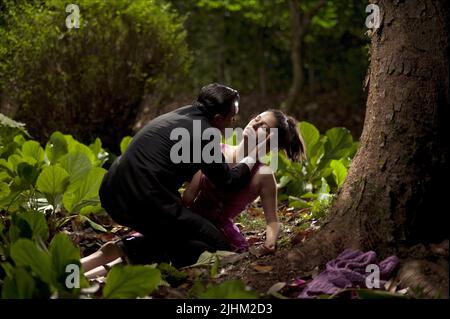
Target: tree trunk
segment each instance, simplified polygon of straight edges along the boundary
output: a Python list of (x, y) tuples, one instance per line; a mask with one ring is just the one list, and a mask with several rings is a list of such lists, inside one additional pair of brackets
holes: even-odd
[(259, 54), (260, 54), (259, 58), (259, 62), (258, 66), (260, 94), (263, 98), (267, 98), (267, 77), (265, 56), (264, 35), (264, 31), (259, 29), (258, 34), (258, 38), (257, 42)]
[(347, 248), (377, 251), (381, 257), (394, 253), (399, 254), (408, 250), (403, 249), (419, 243), (437, 242), (448, 237), (447, 187), (442, 187), (448, 182), (449, 146), (449, 62), (448, 58), (449, 40), (449, 10), (444, 0), (404, 1), (383, 0), (374, 2), (380, 7), (382, 18), (380, 28), (372, 33), (371, 62), (369, 73), (369, 92), (366, 118), (359, 151), (354, 159), (345, 183), (330, 213), (328, 222), (312, 238), (293, 250), (289, 256), (290, 260), (304, 270), (323, 264)]
[(283, 108), (285, 111), (290, 112), (297, 102), (300, 95), (303, 84), (302, 52), (302, 45), (304, 37), (304, 32), (302, 24), (302, 18), (299, 10), (300, 10), (296, 0), (288, 0), (291, 14), (292, 28), (292, 48), (291, 53), (292, 69), (293, 75), (292, 82), (286, 102)]

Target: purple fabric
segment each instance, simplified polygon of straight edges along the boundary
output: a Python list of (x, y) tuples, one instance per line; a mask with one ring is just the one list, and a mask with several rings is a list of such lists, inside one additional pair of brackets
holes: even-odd
[(383, 287), (384, 283), (392, 274), (399, 262), (397, 256), (391, 256), (380, 262), (379, 263), (375, 252), (371, 251), (364, 253), (358, 250), (347, 249), (343, 252), (335, 259), (327, 263), (325, 271), (320, 274), (309, 283), (298, 297), (301, 298), (308, 298), (322, 294), (334, 294), (338, 292), (342, 289), (351, 288), (366, 288), (366, 277), (372, 273), (366, 271), (366, 267), (371, 264), (377, 264), (380, 270), (380, 287)]

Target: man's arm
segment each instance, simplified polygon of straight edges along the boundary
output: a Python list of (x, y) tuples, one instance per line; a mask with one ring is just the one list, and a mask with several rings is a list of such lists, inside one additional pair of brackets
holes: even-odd
[(249, 183), (251, 175), (251, 170), (254, 164), (250, 158), (246, 158), (240, 163), (236, 165), (232, 168), (227, 164), (223, 155), (222, 156), (222, 163), (203, 163), (201, 169), (202, 171), (215, 186), (220, 189), (227, 190), (236, 190), (241, 189)]

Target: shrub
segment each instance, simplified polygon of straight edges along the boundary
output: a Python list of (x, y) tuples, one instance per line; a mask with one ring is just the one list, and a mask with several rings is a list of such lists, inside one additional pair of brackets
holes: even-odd
[(42, 143), (47, 140), (52, 132), (59, 130), (75, 136), (86, 143), (93, 141), (93, 136), (100, 137), (106, 146), (117, 153), (121, 137), (130, 134), (143, 95), (150, 95), (161, 100), (176, 92), (178, 84), (186, 73), (189, 65), (189, 56), (182, 27), (182, 19), (170, 11), (169, 6), (153, 0), (80, 0), (76, 2), (80, 11), (80, 28), (67, 29), (66, 19), (70, 13), (66, 13), (67, 2), (60, 0), (43, 1), (23, 2), (5, 1), (6, 8), (0, 23), (0, 88), (18, 108), (17, 119), (26, 123), (31, 135)]

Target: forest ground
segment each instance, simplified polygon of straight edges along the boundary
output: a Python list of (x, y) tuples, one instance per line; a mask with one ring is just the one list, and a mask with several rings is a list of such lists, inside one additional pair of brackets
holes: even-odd
[[(308, 282), (317, 276), (323, 269), (323, 265), (319, 265), (310, 272), (302, 273), (288, 260), (288, 254), (295, 246), (308, 239), (310, 235), (320, 229), (320, 221), (312, 220), (307, 209), (295, 209), (281, 206), (278, 212), (281, 225), (281, 231), (276, 252), (270, 255), (258, 256), (255, 248), (264, 242), (265, 222), (262, 208), (255, 202), (248, 210), (240, 215), (236, 221), (238, 226), (251, 245), (250, 252), (223, 257), (215, 272), (211, 270), (214, 266), (210, 263), (181, 269), (186, 275), (184, 279), (170, 286), (162, 286), (152, 294), (152, 298), (188, 298), (195, 296), (196, 286), (208, 287), (225, 281), (239, 279), (262, 296), (268, 298), (296, 298)], [(92, 217), (109, 232), (99, 232), (86, 227), (75, 220), (65, 230), (76, 244), (80, 245), (82, 256), (85, 256), (97, 250), (100, 246), (109, 241), (118, 239), (131, 233), (130, 229), (116, 224), (106, 215)], [(435, 277), (431, 274), (426, 278), (412, 278), (413, 282), (418, 284), (413, 287), (406, 287), (398, 282), (397, 278), (393, 278), (384, 289), (392, 293), (391, 297), (400, 297), (406, 294), (410, 297), (416, 298), (431, 297), (424, 294), (424, 289), (417, 280), (434, 282), (443, 280)], [(426, 259), (443, 264), (444, 268), (448, 269), (448, 241), (442, 245), (427, 246), (419, 245), (409, 252), (409, 255), (423, 258), (426, 254)], [(355, 296), (345, 292), (333, 297), (350, 298)], [(99, 278), (97, 282), (102, 283), (105, 278)], [(448, 288), (448, 275), (446, 284)], [(423, 286), (428, 285), (424, 281)], [(374, 295), (369, 297), (378, 297)]]

